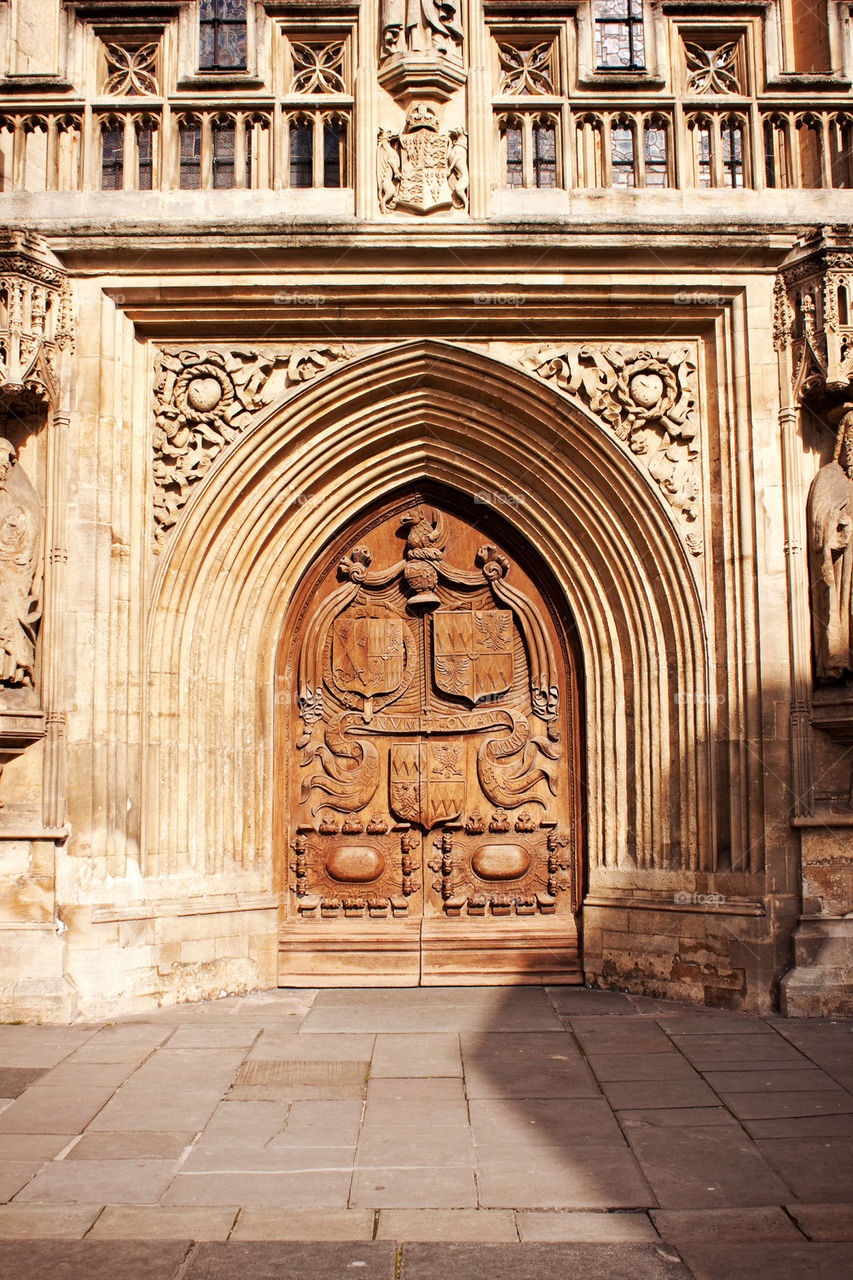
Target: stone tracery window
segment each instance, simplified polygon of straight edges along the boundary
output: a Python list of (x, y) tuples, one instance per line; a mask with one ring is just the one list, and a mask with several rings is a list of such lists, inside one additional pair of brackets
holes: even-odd
[(201, 156), (202, 134), (201, 123), (196, 117), (188, 116), (179, 121), (179, 187), (184, 190), (195, 190), (201, 188)]
[(599, 70), (643, 70), (645, 66), (645, 48), (642, 0), (595, 0), (594, 12), (595, 16), (596, 62)]
[(112, 116), (102, 121), (101, 138), (101, 190), (121, 190), (124, 185), (124, 130), (120, 121)]
[(240, 70), (246, 68), (247, 48), (247, 27), (246, 0), (201, 0), (199, 39), (199, 67), (203, 70)]
[(542, 189), (560, 187), (561, 179), (558, 146), (558, 119), (549, 112), (541, 113), (511, 113), (499, 117), (503, 185), (508, 188), (532, 187)]

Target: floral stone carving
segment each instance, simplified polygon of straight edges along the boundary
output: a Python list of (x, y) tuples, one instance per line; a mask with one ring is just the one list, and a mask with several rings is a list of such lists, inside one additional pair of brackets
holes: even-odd
[(155, 539), (158, 550), (187, 502), (193, 485), (203, 479), (220, 453), (238, 437), (274, 400), (349, 358), (352, 352), (345, 346), (296, 346), (269, 352), (234, 347), (223, 350), (204, 348), (162, 350), (159, 356), (155, 380), (155, 416), (153, 450)]
[(682, 348), (672, 350), (622, 349), (575, 344), (536, 348), (522, 356), (522, 365), (551, 383), (601, 420), (642, 462), (669, 502), (691, 554), (700, 555), (703, 550), (700, 516), (701, 486), (696, 408), (696, 367), (690, 352)]

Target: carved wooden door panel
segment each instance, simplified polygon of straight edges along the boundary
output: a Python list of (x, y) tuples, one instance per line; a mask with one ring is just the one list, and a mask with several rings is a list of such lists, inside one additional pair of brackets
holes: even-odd
[(277, 704), (287, 709), (287, 724), (279, 724), (278, 835), (283, 854), (280, 979), (283, 984), (542, 982), (579, 981), (577, 926), (581, 834), (577, 676), (571, 647), (555, 612), (518, 553), (484, 527), (484, 508), (475, 506), (476, 526), (443, 503), (416, 493), (365, 522), (334, 546), (304, 587), (280, 651)]

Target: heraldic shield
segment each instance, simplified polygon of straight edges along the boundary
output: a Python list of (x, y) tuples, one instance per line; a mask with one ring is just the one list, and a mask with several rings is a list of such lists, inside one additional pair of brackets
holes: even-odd
[(368, 698), (397, 689), (403, 679), (404, 667), (403, 623), (399, 617), (385, 616), (355, 616), (345, 613), (335, 621), (333, 629), (333, 649), (332, 666), (335, 683), (341, 691), (359, 693)]
[(421, 129), (414, 132), (401, 134), (399, 140), (401, 151), (401, 178), (397, 206), (425, 213), (437, 209), (451, 206), (450, 190), (447, 181), (448, 149), (448, 136)]
[(466, 699), (473, 705), (483, 700), (496, 698), (506, 693), (511, 686), (513, 674), (512, 612), (502, 609), (485, 610), (464, 609), (451, 611), (440, 610), (433, 615), (433, 664), (436, 684), (443, 692)]
[(460, 740), (427, 738), (419, 743), (392, 744), (390, 751), (390, 807), (398, 817), (429, 829), (439, 824), (458, 818), (463, 811), (466, 796), (464, 743)]

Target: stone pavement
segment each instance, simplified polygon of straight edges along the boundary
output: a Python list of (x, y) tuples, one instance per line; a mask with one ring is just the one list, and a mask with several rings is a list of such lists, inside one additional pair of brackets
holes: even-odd
[(853, 1278), (853, 1022), (750, 1017), (580, 988), (531, 988), (281, 991), (178, 1007), (107, 1023), (66, 1026), (0, 1025), (0, 1274), (14, 1280), (310, 1280), (551, 1280), (577, 1276), (590, 1280), (761, 1280), (803, 1274), (814, 1280)]

